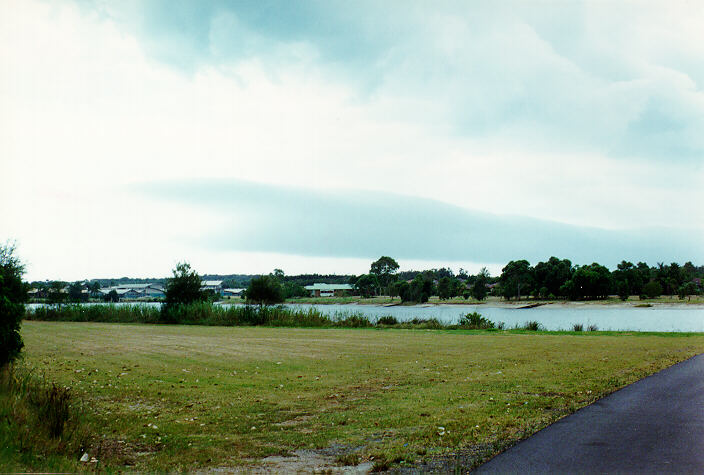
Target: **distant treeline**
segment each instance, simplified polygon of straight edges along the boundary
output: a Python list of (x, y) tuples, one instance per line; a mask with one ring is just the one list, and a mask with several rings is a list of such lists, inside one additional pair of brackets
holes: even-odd
[[(283, 298), (309, 296), (304, 286), (316, 283), (339, 284), (351, 284), (354, 289), (352, 293), (366, 297), (382, 295), (399, 296), (405, 302), (425, 302), (435, 294), (441, 299), (460, 297), (483, 300), (488, 294), (508, 299), (523, 298), (556, 299), (603, 299), (610, 295), (618, 295), (624, 299), (634, 295), (649, 299), (662, 295), (686, 297), (701, 294), (704, 266), (695, 266), (692, 262), (649, 265), (644, 262), (633, 263), (624, 260), (612, 271), (600, 264), (574, 265), (570, 260), (554, 257), (533, 266), (526, 260), (509, 261), (498, 276), (493, 276), (485, 269), (473, 275), (461, 268), (457, 274), (450, 268), (399, 271), (399, 264), (391, 257), (383, 256), (371, 264), (369, 273), (358, 276), (354, 275), (307, 274), (287, 276), (278, 268), (271, 274), (280, 284)], [(222, 280), (224, 288), (248, 288), (257, 275), (235, 274), (206, 274), (201, 276), (202, 280)], [(123, 277), (118, 279), (98, 279), (89, 281), (89, 285), (99, 288), (128, 283), (158, 283), (167, 286), (169, 279), (139, 279)], [(49, 282), (31, 282), (33, 288), (59, 288), (69, 283)], [(79, 293), (80, 288), (73, 283)]]

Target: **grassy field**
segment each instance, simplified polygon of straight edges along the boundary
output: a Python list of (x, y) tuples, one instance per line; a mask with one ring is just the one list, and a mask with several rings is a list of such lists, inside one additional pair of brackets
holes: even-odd
[[(260, 328), (41, 322), (27, 321), (21, 330), (26, 344), (25, 365), (71, 389), (86, 408), (85, 420), (95, 435), (89, 452), (98, 460), (97, 469), (128, 467), (132, 470), (178, 470), (247, 467), (307, 471), (338, 465), (372, 464), (377, 468), (408, 465), (460, 453), (474, 465), (518, 440), (610, 392), (679, 361), (704, 351), (704, 334), (635, 334), (518, 332)], [(28, 468), (41, 469), (40, 460)]]

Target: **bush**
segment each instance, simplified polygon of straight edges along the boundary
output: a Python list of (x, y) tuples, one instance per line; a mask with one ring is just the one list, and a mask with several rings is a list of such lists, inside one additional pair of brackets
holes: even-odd
[(378, 319), (377, 324), (378, 325), (396, 325), (400, 322), (394, 317), (389, 315), (387, 316), (383, 316)]
[(598, 331), (598, 329), (597, 325), (592, 324), (587, 327), (587, 330), (591, 332)]
[(24, 345), (20, 333), (20, 325), (25, 312), (24, 304), (28, 301), (27, 286), (22, 281), (24, 267), (14, 255), (15, 249), (13, 245), (0, 246), (0, 369), (17, 358)]
[(583, 325), (581, 324), (574, 324), (573, 327), (573, 331), (578, 332), (584, 331), (583, 330)]
[(543, 327), (536, 321), (529, 321), (524, 324), (523, 330), (527, 330), (532, 331), (537, 331), (541, 329)]
[(74, 397), (69, 389), (48, 383), (23, 368), (10, 364), (0, 370), (0, 450), (0, 467), (9, 468), (13, 471), (76, 472), (80, 469), (77, 454), (89, 445), (88, 433), (82, 421), (82, 414)]
[(487, 319), (485, 319), (482, 315), (475, 311), (476, 312), (469, 313), (461, 317), (460, 318), (458, 323), (460, 327), (471, 329), (485, 329), (494, 328), (494, 323)]

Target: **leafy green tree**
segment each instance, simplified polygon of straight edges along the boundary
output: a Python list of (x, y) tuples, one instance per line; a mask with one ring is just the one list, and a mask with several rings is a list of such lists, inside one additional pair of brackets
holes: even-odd
[(643, 293), (649, 298), (654, 298), (658, 297), (662, 295), (663, 289), (660, 283), (656, 280), (652, 280), (643, 286)]
[(452, 278), (445, 276), (439, 280), (437, 289), (438, 291), (438, 297), (442, 300), (446, 300), (452, 297)]
[(575, 271), (571, 279), (566, 282), (561, 291), (573, 300), (584, 298), (599, 299), (608, 297), (612, 287), (612, 282), (611, 273), (606, 267), (596, 263), (592, 263), (591, 265), (578, 267)]
[(20, 333), (20, 325), (25, 312), (25, 304), (28, 300), (28, 287), (22, 280), (24, 267), (15, 254), (15, 245), (0, 245), (0, 369), (17, 358), (24, 345)]
[(481, 301), (485, 299), (487, 295), (487, 286), (488, 280), (490, 276), (488, 271), (484, 266), (477, 275), (471, 288), (471, 296), (476, 299)]
[(68, 299), (68, 293), (64, 290), (66, 286), (65, 282), (57, 281), (53, 281), (50, 285), (48, 291), (48, 299), (50, 303), (59, 305), (64, 302)]
[(277, 278), (272, 275), (260, 276), (252, 279), (245, 293), (247, 303), (256, 304), (261, 306), (272, 305), (283, 302), (284, 300), (283, 290)]
[(362, 297), (368, 298), (374, 296), (379, 286), (379, 282), (378, 278), (376, 274), (371, 273), (362, 275), (356, 280), (355, 285), (356, 289)]
[(119, 301), (119, 296), (115, 289), (111, 289), (104, 297), (105, 302), (109, 302), (114, 303)]
[(630, 295), (640, 295), (643, 286), (642, 273), (633, 263), (624, 261), (617, 265), (617, 269), (612, 274), (612, 276), (618, 292), (621, 297), (621, 299), (625, 293), (626, 298)]
[[(535, 282), (535, 286), (539, 291), (540, 297), (547, 298), (551, 293), (554, 297), (561, 295), (560, 289), (572, 275), (572, 265), (570, 260), (566, 259), (561, 260), (553, 256), (547, 262), (540, 262), (534, 267)], [(547, 289), (544, 292), (543, 288)]]
[(678, 290), (678, 295), (680, 299), (684, 299), (686, 297), (690, 300), (692, 295), (697, 295), (698, 291), (696, 284), (693, 282), (687, 282), (681, 286)]
[(69, 286), (68, 293), (68, 297), (71, 302), (76, 303), (84, 302), (88, 300), (88, 294), (83, 292), (83, 288), (82, 283), (78, 281), (73, 283)]
[(370, 270), (370, 274), (377, 276), (380, 285), (388, 294), (388, 287), (395, 278), (395, 275), (399, 268), (399, 264), (392, 258), (387, 256), (383, 256), (371, 264)]
[(165, 291), (165, 302), (167, 307), (180, 304), (188, 304), (207, 300), (207, 295), (201, 290), (202, 284), (201, 278), (196, 271), (192, 269), (189, 263), (185, 262), (179, 262), (173, 270), (173, 277), (167, 280)]
[(508, 299), (516, 296), (519, 300), (521, 295), (529, 295), (534, 283), (533, 270), (527, 260), (519, 260), (517, 261), (511, 261), (502, 269), (502, 273), (500, 280), (503, 292), (503, 296)]

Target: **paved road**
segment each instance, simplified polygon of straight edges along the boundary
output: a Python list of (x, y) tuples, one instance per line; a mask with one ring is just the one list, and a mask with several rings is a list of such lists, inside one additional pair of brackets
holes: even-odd
[(704, 353), (680, 363), (626, 387), (564, 418), (494, 458), (477, 469), (476, 473), (543, 473), (606, 472), (649, 473), (704, 473)]

